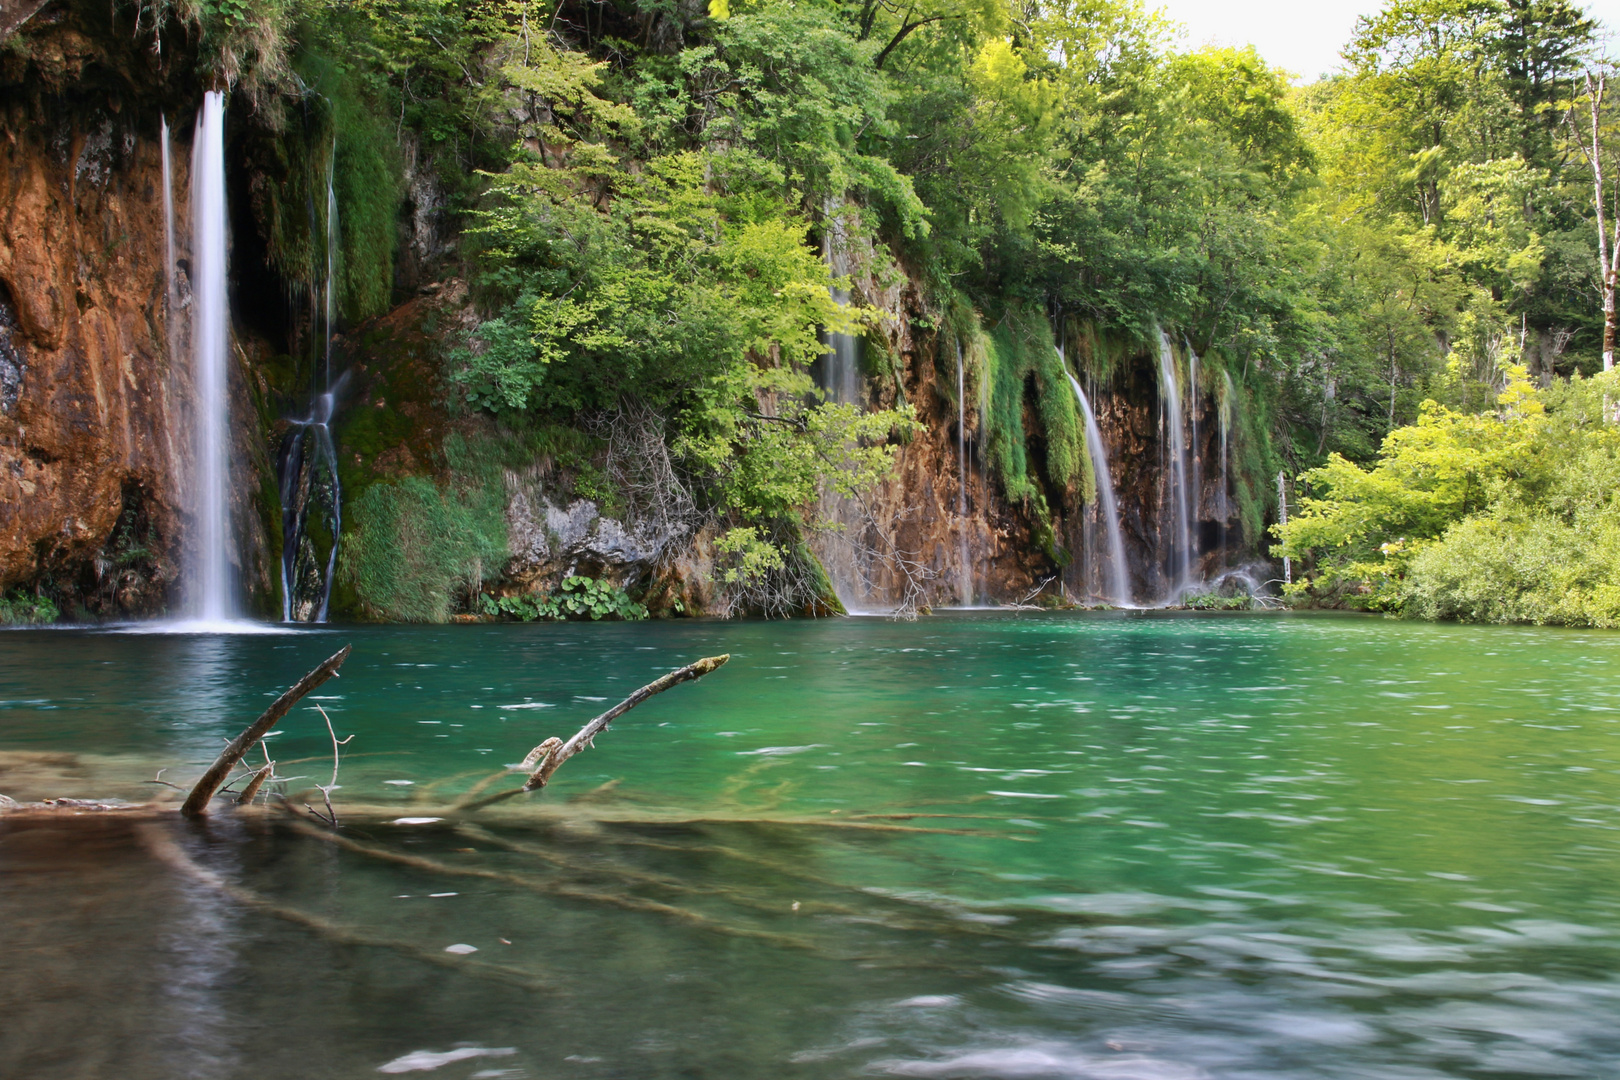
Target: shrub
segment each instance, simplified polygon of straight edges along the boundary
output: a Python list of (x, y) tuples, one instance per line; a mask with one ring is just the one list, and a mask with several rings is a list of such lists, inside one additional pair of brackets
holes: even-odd
[(481, 605), (485, 615), (502, 616), (524, 622), (544, 620), (556, 621), (589, 617), (593, 621), (608, 618), (631, 621), (645, 619), (648, 613), (644, 606), (632, 600), (624, 589), (598, 580), (583, 576), (570, 576), (563, 581), (557, 591), (547, 594), (531, 594), (503, 597), (483, 596)]

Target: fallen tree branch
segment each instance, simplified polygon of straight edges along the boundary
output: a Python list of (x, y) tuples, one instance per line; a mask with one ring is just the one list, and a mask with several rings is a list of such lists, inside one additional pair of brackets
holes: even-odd
[(257, 719), (232, 741), (192, 788), (181, 809), (183, 815), (193, 817), (205, 814), (211, 801), (221, 785), (245, 755), (301, 698), (337, 674), (337, 670), (351, 653), (352, 646), (347, 646), (323, 662), (282, 695)]
[(731, 657), (727, 654), (703, 659), (667, 674), (639, 689), (610, 709), (596, 717), (565, 742), (555, 737), (547, 738), (528, 753), (519, 768), (531, 773), (523, 786), (476, 799), (471, 797), (496, 777), (487, 778), (455, 803), (453, 810), (473, 812), (545, 786), (556, 770), (572, 756), (593, 745), (594, 737), (607, 729), (611, 722), (640, 703), (682, 682), (697, 679), (723, 666)]
[(705, 658), (665, 675), (641, 688), (613, 707), (592, 720), (567, 741), (557, 746), (554, 738), (541, 743), (525, 760), (524, 766), (533, 770), (522, 790), (529, 791), (545, 786), (556, 770), (572, 756), (593, 745), (594, 737), (607, 729), (611, 722), (640, 703), (682, 682), (697, 679), (716, 670), (730, 660), (729, 653), (718, 656)]

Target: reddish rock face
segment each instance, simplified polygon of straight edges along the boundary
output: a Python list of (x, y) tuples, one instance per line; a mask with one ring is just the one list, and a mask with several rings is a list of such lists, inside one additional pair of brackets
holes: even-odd
[[(184, 40), (165, 40), (166, 59), (128, 43), (134, 27), (114, 18), (105, 4), (52, 5), (28, 22), (0, 59), (0, 588), (44, 586), (90, 614), (153, 613), (169, 605), (185, 523), (183, 486), (190, 456), (186, 302), (190, 120), (201, 87), (179, 85), (195, 65)], [(175, 129), (172, 166), (179, 287), (173, 306), (168, 297), (160, 123), (166, 110)], [(245, 448), (257, 424), (237, 423)], [(255, 481), (244, 475), (244, 497)]]

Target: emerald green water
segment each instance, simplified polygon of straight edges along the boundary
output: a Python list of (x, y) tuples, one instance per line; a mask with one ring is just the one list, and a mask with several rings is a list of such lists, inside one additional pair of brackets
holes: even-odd
[[(0, 1077), (847, 1077), (1293, 1078), (1614, 1077), (1620, 1064), (1620, 637), (1599, 633), (1419, 625), (1370, 618), (959, 615), (924, 620), (371, 628), (245, 638), (61, 631), (0, 634), (0, 792), (16, 797), (150, 797), (154, 771), (185, 782), (282, 687), (345, 642), (355, 646), (341, 678), (316, 691), (347, 744), (336, 804), (389, 804), (411, 817), (585, 720), (654, 675), (707, 654), (731, 652), (728, 667), (631, 711), (527, 806), (494, 813), (481, 834), (370, 817), (343, 832), (371, 846), (504, 877), (457, 876), (343, 850), (265, 818), (164, 826), (196, 862), (277, 904), (437, 952), (468, 943), (470, 960), (530, 971), (546, 988), (521, 989), (390, 949), (356, 946), (250, 908), (153, 860), (127, 823), (0, 821)], [(270, 743), (293, 790), (328, 781), (330, 744), (318, 715), (300, 708)]]

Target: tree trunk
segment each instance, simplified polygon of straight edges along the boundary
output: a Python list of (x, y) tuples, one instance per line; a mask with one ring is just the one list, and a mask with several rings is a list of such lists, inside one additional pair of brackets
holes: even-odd
[(1616, 271), (1612, 268), (1607, 268), (1605, 275), (1603, 294), (1604, 325), (1603, 344), (1603, 367), (1605, 371), (1613, 369), (1616, 340)]

